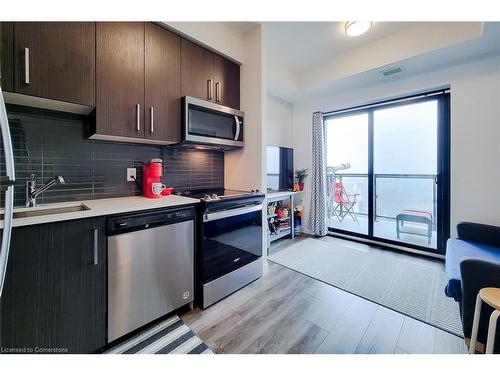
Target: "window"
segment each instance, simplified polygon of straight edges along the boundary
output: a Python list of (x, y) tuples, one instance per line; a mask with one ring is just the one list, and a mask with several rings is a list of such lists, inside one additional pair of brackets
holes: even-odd
[(441, 252), (449, 232), (449, 195), (448, 191), (449, 161), (449, 94), (440, 92), (331, 113), (324, 116), (326, 140), (329, 226), (332, 231), (356, 235), (431, 251)]

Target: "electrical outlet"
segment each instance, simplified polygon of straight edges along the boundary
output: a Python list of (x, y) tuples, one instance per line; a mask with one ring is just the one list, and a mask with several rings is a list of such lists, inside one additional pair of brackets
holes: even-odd
[(136, 168), (127, 168), (127, 181), (135, 181), (136, 175)]

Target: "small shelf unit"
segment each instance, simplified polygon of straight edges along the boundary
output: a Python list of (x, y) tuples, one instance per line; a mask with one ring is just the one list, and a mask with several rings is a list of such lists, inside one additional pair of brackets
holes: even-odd
[[(277, 214), (267, 215), (267, 219), (274, 218), (280, 221), (289, 221), (290, 227), (286, 229), (280, 230), (276, 233), (270, 233), (269, 228), (267, 232), (268, 234), (267, 248), (269, 249), (272, 242), (290, 235), (292, 239), (295, 237), (294, 233), (294, 229), (295, 219), (294, 214), (295, 200), (296, 196), (302, 193), (302, 191), (295, 192), (289, 191), (283, 191), (281, 192), (270, 192), (266, 194), (266, 206), (276, 202), (290, 201), (290, 206), (289, 215), (285, 218), (277, 218)], [(266, 210), (267, 213), (267, 207)]]

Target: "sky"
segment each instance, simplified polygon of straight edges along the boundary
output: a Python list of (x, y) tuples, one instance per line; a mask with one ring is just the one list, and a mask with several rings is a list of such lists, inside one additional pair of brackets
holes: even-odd
[[(435, 174), (437, 165), (437, 100), (423, 102), (384, 109), (374, 111), (374, 173), (381, 174)], [(326, 125), (327, 149), (327, 165), (331, 166), (350, 162), (351, 168), (342, 172), (347, 173), (368, 173), (368, 114), (359, 114), (327, 120)]]

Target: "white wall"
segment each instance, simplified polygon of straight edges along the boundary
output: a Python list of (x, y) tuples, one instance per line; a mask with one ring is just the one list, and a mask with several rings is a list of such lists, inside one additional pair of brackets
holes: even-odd
[(267, 57), (265, 61), (266, 67), (266, 81), (268, 93), (276, 97), (292, 102), (301, 94), (299, 87), (298, 74), (287, 66), (279, 61), (267, 52)]
[(242, 64), (240, 74), (241, 110), (245, 112), (244, 136), (245, 148), (225, 153), (225, 184), (227, 188), (245, 190), (257, 189), (263, 190), (265, 181), (264, 156), (265, 142), (263, 128), (266, 100), (266, 92), (264, 76), (264, 67), (263, 32), (262, 27), (260, 26), (244, 35), (244, 64)]
[(243, 36), (225, 24), (220, 22), (163, 22), (166, 26), (173, 29), (190, 39), (192, 39), (205, 46), (213, 50), (241, 63), (244, 63), (244, 47)]
[(268, 94), (267, 99), (266, 119), (264, 129), (267, 141), (267, 145), (273, 145), (287, 147), (293, 147), (294, 140), (293, 137), (293, 129), (292, 125), (293, 119), (293, 105), (290, 103), (272, 95)]
[[(294, 104), (293, 113), (293, 131), (296, 168), (311, 168), (311, 129), (312, 113), (318, 110), (326, 112), (410, 94), (425, 90), (449, 85), (451, 92), (451, 228), (454, 235), (457, 222), (466, 220), (500, 225), (500, 55), (495, 55), (415, 76), (396, 79), (361, 88), (346, 90), (340, 94), (313, 98)], [(310, 201), (310, 177), (306, 179), (304, 200), (306, 224)]]

